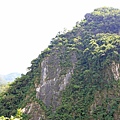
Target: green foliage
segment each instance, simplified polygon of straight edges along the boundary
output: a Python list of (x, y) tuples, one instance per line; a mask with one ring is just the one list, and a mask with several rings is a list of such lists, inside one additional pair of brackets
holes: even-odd
[[(93, 119), (97, 120), (98, 119), (113, 120), (116, 113), (120, 116), (119, 112), (120, 94), (119, 96), (120, 81), (115, 81), (110, 68), (113, 61), (116, 63), (120, 63), (120, 22), (119, 24), (120, 18), (120, 10), (112, 8), (108, 8), (104, 7), (105, 8), (100, 8), (96, 9), (91, 13), (85, 14), (85, 19), (80, 22), (77, 22), (75, 27), (70, 31), (62, 33), (57, 34), (55, 38), (53, 38), (50, 45), (35, 59), (31, 61), (31, 66), (27, 68), (29, 70), (26, 75), (22, 75), (22, 77), (16, 79), (12, 84), (11, 83), (7, 92), (1, 94), (0, 99), (0, 116), (9, 116), (14, 115), (15, 117), (11, 118), (0, 117), (1, 120), (12, 119), (16, 117), (21, 118), (21, 114), (18, 110), (18, 114), (15, 113), (18, 108), (23, 108), (28, 104), (26, 103), (36, 102), (40, 104), (42, 109), (46, 112), (47, 119), (54, 120), (88, 120)], [(36, 98), (35, 84), (39, 84), (40, 80), (41, 70), (41, 63), (44, 58), (48, 57), (53, 54), (55, 54), (58, 56), (55, 58), (59, 59), (60, 66), (62, 70), (61, 75), (66, 74), (68, 68), (73, 67), (72, 61), (75, 61), (74, 65), (74, 72), (72, 76), (70, 84), (62, 94), (62, 100), (61, 105), (57, 108), (55, 112), (53, 112), (46, 108), (42, 102)], [(74, 53), (75, 57), (71, 58)], [(99, 92), (99, 96), (95, 95)], [(97, 98), (100, 99), (99, 103)]]
[[(75, 26), (73, 33), (74, 31), (74, 35), (68, 36), (70, 34), (68, 33), (63, 37), (69, 37), (68, 42), (67, 47), (71, 47), (72, 49), (75, 47), (77, 52), (78, 62), (76, 65), (76, 70), (75, 68), (74, 73), (70, 84), (67, 88), (63, 93), (62, 99), (62, 103), (57, 109), (55, 113), (52, 113), (48, 115), (48, 119), (53, 120), (53, 119), (60, 120), (68, 120), (66, 119), (75, 120), (79, 120), (100, 119), (108, 119), (113, 120), (114, 118), (115, 111), (117, 111), (119, 104), (119, 99), (118, 95), (115, 95), (113, 100), (110, 96), (101, 99), (101, 104), (95, 107), (91, 115), (90, 112), (90, 106), (94, 103), (96, 90), (97, 91), (101, 91), (107, 89), (108, 91), (115, 88), (112, 86), (118, 83), (114, 81), (114, 80), (112, 75), (110, 69), (109, 71), (105, 76), (104, 72), (105, 68), (109, 68), (113, 60), (114, 61), (120, 64), (120, 37), (118, 34), (120, 24), (119, 23), (120, 18), (119, 13), (120, 15), (120, 10), (111, 8), (104, 8), (100, 9), (97, 9), (92, 13), (85, 16), (86, 19), (80, 23), (78, 30)], [(77, 39), (78, 32), (81, 37), (80, 39)], [(107, 106), (111, 106), (110, 108), (110, 112), (108, 112)], [(113, 18), (116, 16), (117, 20)], [(106, 80), (109, 79), (110, 83)], [(109, 78), (107, 74), (110, 74)], [(108, 100), (109, 98), (109, 102), (108, 104)]]
[(1, 85), (0, 86), (0, 93), (7, 91), (8, 87), (9, 89), (9, 84), (3, 84)]
[(18, 109), (16, 115), (15, 116), (11, 116), (10, 118), (2, 116), (1, 115), (0, 120), (23, 120), (22, 115), (22, 110), (20, 109)]

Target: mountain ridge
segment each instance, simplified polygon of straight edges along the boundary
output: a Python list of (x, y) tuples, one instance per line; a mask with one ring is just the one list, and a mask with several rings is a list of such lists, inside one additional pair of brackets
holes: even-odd
[(29, 70), (26, 74), (21, 76), (21, 78), (17, 78), (11, 85), (7, 92), (2, 95), (0, 101), (0, 115), (8, 116), (15, 115), (17, 109), (22, 107), (23, 115), (23, 119), (28, 120), (40, 120), (38, 119), (47, 120), (93, 120), (95, 119), (118, 120), (120, 115), (120, 96), (119, 92), (120, 84), (120, 37), (119, 33), (120, 29), (120, 10), (109, 7), (104, 7), (96, 9), (91, 13), (86, 13), (85, 18), (81, 22), (77, 22), (75, 27), (72, 30), (65, 33), (57, 34), (55, 38), (53, 38), (50, 45), (35, 59), (31, 61), (32, 66), (28, 67), (28, 71)]
[(12, 82), (16, 79), (14, 78), (21, 77), (21, 74), (16, 72), (12, 72), (14, 73), (10, 73), (5, 75), (0, 74), (0, 78), (3, 80), (4, 80), (5, 83)]

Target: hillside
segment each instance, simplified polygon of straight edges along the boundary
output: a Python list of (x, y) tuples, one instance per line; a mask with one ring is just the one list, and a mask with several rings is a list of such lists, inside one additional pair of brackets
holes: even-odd
[(0, 93), (4, 91), (5, 91), (5, 89), (9, 86), (6, 84), (13, 82), (16, 78), (21, 76), (21, 74), (17, 73), (9, 73), (11, 74), (4, 75), (0, 75)]
[(119, 9), (103, 7), (96, 9), (91, 13), (87, 13), (82, 21), (76, 23), (73, 29), (69, 31), (57, 34), (55, 38), (53, 38), (49, 46), (35, 59), (31, 61), (31, 65), (28, 69), (28, 72), (15, 80), (9, 87), (6, 93), (1, 94), (0, 99), (0, 116), (5, 116), (9, 117), (16, 114), (17, 109), (21, 108), (23, 113), (23, 120), (119, 120), (120, 118), (120, 67), (120, 11)]
[(3, 79), (7, 82), (13, 82), (17, 77), (21, 77), (21, 74), (16, 72), (8, 74), (5, 75), (2, 75)]
[(19, 73), (13, 72), (15, 73), (12, 73), (4, 75), (1, 74), (0, 77), (5, 83), (12, 82), (18, 77), (21, 77), (21, 74)]

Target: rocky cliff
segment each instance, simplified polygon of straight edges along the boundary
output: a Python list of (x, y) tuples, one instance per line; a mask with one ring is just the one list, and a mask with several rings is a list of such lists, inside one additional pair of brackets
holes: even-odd
[(120, 29), (120, 9), (108, 8), (105, 7), (96, 9), (91, 13), (86, 14), (85, 17), (81, 22), (77, 22), (74, 28), (70, 31), (64, 32), (56, 35), (52, 40), (48, 48), (43, 51), (37, 58), (32, 61), (30, 66), (26, 75), (22, 75), (22, 77), (17, 79), (14, 83), (10, 85), (10, 89), (8, 89), (8, 92), (3, 94), (0, 100), (0, 108), (1, 106), (0, 115), (9, 116), (16, 113), (15, 109), (22, 108), (23, 114), (23, 119), (30, 120), (94, 120), (120, 120), (120, 90), (119, 92), (120, 84), (120, 37), (119, 33)]

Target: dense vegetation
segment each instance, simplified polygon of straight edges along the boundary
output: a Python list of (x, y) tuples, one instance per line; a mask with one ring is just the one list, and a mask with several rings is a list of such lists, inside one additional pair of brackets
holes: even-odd
[(10, 118), (2, 116), (1, 115), (0, 120), (22, 120), (23, 119), (22, 114), (22, 110), (20, 109), (18, 109), (16, 115), (15, 116), (11, 116)]
[[(110, 76), (105, 75), (106, 70), (104, 69), (110, 65), (114, 59), (116, 62), (120, 62), (120, 57), (118, 52), (120, 51), (120, 36), (119, 36), (115, 34), (111, 35), (112, 34), (105, 34), (101, 33), (103, 34), (98, 34), (90, 40), (89, 39), (89, 44), (84, 50), (81, 57), (81, 55), (78, 51), (78, 56), (79, 60), (74, 71), (73, 77), (72, 78), (71, 83), (65, 91), (64, 91), (62, 99), (62, 105), (57, 109), (55, 113), (51, 114), (50, 113), (49, 119), (54, 120), (52, 119), (61, 120), (68, 120), (66, 119), (73, 120), (79, 120), (83, 119), (88, 120), (93, 118), (98, 119), (114, 120), (114, 114), (115, 112), (118, 108), (120, 100), (120, 96), (117, 96), (119, 92), (119, 80), (117, 81), (114, 80), (112, 75)], [(114, 99), (110, 96), (109, 95), (99, 102), (102, 102), (97, 106), (95, 110), (90, 110), (90, 107), (93, 102), (95, 98), (95, 95), (97, 91), (101, 92), (103, 94), (103, 90), (108, 91), (112, 89), (113, 89), (113, 91), (111, 91), (111, 94), (114, 94), (115, 91), (117, 93), (114, 95)], [(114, 91), (114, 88), (115, 90), (114, 85), (116, 85), (117, 89), (118, 90)], [(109, 106), (110, 106), (110, 110), (109, 112), (107, 106)], [(90, 111), (92, 111), (92, 114), (90, 114)], [(110, 73), (106, 73), (107, 74), (112, 74)], [(109, 101), (109, 105), (108, 105), (108, 101)], [(109, 81), (106, 80), (110, 79), (109, 80)]]
[[(41, 107), (46, 113), (47, 119), (54, 120), (96, 120), (100, 119), (101, 120), (112, 120), (116, 119), (120, 115), (119, 110), (120, 112), (120, 96), (119, 94), (120, 80), (114, 80), (114, 77), (111, 71), (111, 65), (115, 62), (116, 64), (120, 62), (120, 9), (109, 8), (103, 7), (105, 8), (100, 8), (96, 9), (91, 13), (85, 14), (85, 19), (80, 22), (77, 22), (75, 27), (70, 31), (56, 35), (51, 42), (47, 49), (44, 50), (36, 59), (31, 62), (32, 66), (28, 68), (29, 70), (27, 74), (22, 76), (21, 78), (17, 78), (14, 83), (10, 84), (10, 88), (5, 93), (1, 94), (0, 101), (0, 115), (8, 116), (15, 115), (18, 108), (22, 108), (26, 106), (28, 102), (34, 101), (38, 102), (41, 106)], [(63, 93), (62, 96), (62, 101), (60, 106), (56, 110), (56, 112), (53, 112), (47, 109), (42, 103), (42, 102), (37, 100), (36, 97), (35, 88), (34, 84), (39, 82), (40, 70), (40, 64), (43, 59), (47, 56), (51, 55), (54, 49), (60, 50), (64, 45), (65, 53), (59, 56), (61, 60), (61, 65), (64, 69), (72, 64), (68, 62), (70, 53), (74, 51), (77, 57), (77, 61), (71, 81), (69, 85)], [(23, 114), (23, 119), (28, 119), (28, 116)]]

